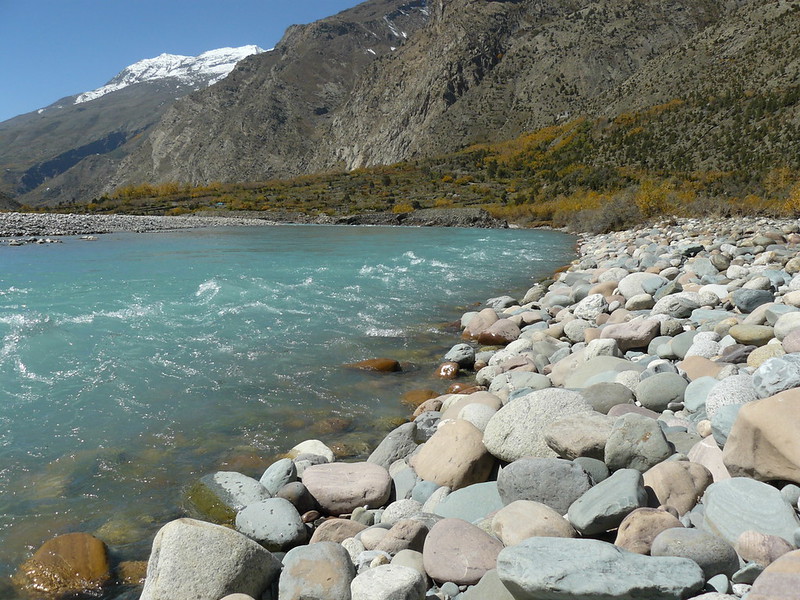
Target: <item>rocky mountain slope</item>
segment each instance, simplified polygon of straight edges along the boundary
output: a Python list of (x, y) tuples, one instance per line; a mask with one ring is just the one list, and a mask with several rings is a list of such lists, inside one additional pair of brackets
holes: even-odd
[(243, 57), (264, 51), (254, 45), (238, 48), (226, 48), (210, 51), (194, 57), (165, 54), (138, 62), (126, 68), (104, 86), (95, 90), (64, 98), (47, 107), (0, 123), (0, 190), (17, 196), (19, 200), (32, 204), (70, 200), (113, 171), (119, 158), (140, 142), (143, 135), (176, 99), (196, 90), (202, 89), (224, 78)]
[(106, 166), (103, 178), (88, 177), (81, 181), (83, 200), (139, 183), (195, 183), (260, 181), (330, 170), (341, 170), (442, 155), (476, 144), (513, 139), (526, 132), (587, 118), (580, 137), (554, 141), (594, 168), (658, 169), (662, 175), (678, 170), (766, 170), (796, 166), (798, 153), (792, 151), (800, 132), (798, 100), (800, 2), (783, 0), (391, 0), (371, 0), (311, 25), (290, 28), (274, 51), (243, 61), (226, 80), (172, 104), (152, 131), (126, 143), (112, 169)]

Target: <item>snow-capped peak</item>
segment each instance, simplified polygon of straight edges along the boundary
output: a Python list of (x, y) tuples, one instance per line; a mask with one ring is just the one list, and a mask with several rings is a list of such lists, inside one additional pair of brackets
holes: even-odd
[(143, 60), (127, 67), (104, 86), (77, 96), (74, 103), (78, 104), (94, 100), (104, 95), (141, 82), (169, 79), (175, 79), (184, 84), (201, 86), (214, 84), (228, 75), (239, 61), (248, 56), (266, 51), (254, 44), (235, 48), (223, 48), (207, 51), (195, 57), (169, 54), (164, 53), (157, 57)]

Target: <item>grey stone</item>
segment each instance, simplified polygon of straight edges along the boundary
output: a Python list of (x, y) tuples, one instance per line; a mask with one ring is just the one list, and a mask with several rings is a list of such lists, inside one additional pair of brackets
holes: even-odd
[(427, 580), (427, 575), (423, 565), (423, 557), (421, 551), (406, 549), (396, 553), (392, 559), (391, 564), (394, 564), (415, 569)]
[(283, 486), (297, 480), (297, 471), (294, 463), (290, 458), (285, 458), (277, 461), (268, 467), (260, 478), (259, 482), (266, 488), (270, 495), (274, 496)]
[(597, 317), (605, 311), (608, 305), (602, 294), (593, 294), (583, 299), (574, 307), (573, 314), (580, 319), (584, 319), (590, 321), (595, 321)]
[(476, 353), (474, 348), (470, 344), (461, 343), (453, 346), (444, 356), (443, 361), (448, 362), (457, 362), (461, 367), (470, 368), (473, 366), (476, 360)]
[(635, 391), (637, 401), (644, 407), (657, 412), (665, 410), (670, 403), (683, 402), (684, 392), (688, 384), (687, 380), (677, 374), (666, 372), (656, 374), (640, 382)]
[(416, 514), (422, 512), (422, 503), (412, 499), (401, 499), (391, 503), (385, 508), (381, 516), (380, 523), (392, 525)]
[(272, 498), (250, 504), (237, 514), (235, 525), (238, 531), (260, 543), (270, 551), (285, 551), (303, 543), (307, 540), (307, 531), (298, 511), (289, 501), (282, 498)]
[(800, 522), (791, 506), (787, 504), (777, 489), (767, 484), (750, 479), (738, 477), (717, 482), (708, 487), (702, 500), (705, 510), (704, 527), (710, 532), (720, 536), (730, 544), (735, 544), (739, 537), (744, 531), (753, 530), (769, 535), (774, 535), (782, 538), (791, 544), (794, 543), (794, 531), (800, 526)]
[(575, 529), (585, 535), (594, 535), (616, 528), (628, 514), (637, 508), (646, 506), (648, 500), (641, 472), (631, 469), (621, 469), (587, 491), (571, 504), (567, 512), (568, 519)]
[(229, 594), (241, 592), (258, 599), (277, 577), (281, 569), (280, 561), (254, 541), (241, 534), (226, 527), (192, 519), (182, 518), (166, 524), (155, 536), (147, 568), (147, 574), (141, 600), (217, 600)]
[(706, 400), (711, 390), (719, 381), (711, 376), (703, 376), (689, 383), (684, 392), (684, 405), (687, 411), (694, 413), (701, 412), (705, 412)]
[(713, 417), (716, 412), (723, 406), (727, 405), (742, 404), (756, 400), (758, 397), (753, 386), (752, 376), (745, 374), (741, 374), (728, 377), (722, 380), (710, 390), (706, 399), (706, 411), (709, 417)]
[(542, 503), (552, 508), (561, 514), (565, 513), (572, 503), (588, 491), (593, 483), (589, 475), (578, 465), (570, 461), (554, 458), (524, 458), (513, 462), (504, 468), (498, 476), (497, 489), (503, 504), (507, 505), (518, 500), (528, 500)]
[(619, 358), (623, 358), (623, 354), (620, 349), (616, 340), (608, 338), (600, 338), (589, 341), (586, 347), (584, 355), (587, 361), (599, 356), (611, 356)]
[(367, 462), (377, 464), (388, 469), (391, 464), (397, 460), (406, 458), (410, 454), (417, 448), (417, 444), (415, 440), (417, 425), (413, 422), (403, 424), (396, 428), (387, 435), (384, 438), (367, 459)]
[(685, 358), (686, 354), (693, 344), (695, 338), (699, 332), (695, 330), (691, 330), (679, 334), (674, 337), (670, 345), (671, 351), (677, 358), (681, 359)]
[(654, 295), (660, 288), (669, 283), (667, 279), (657, 274), (642, 272), (636, 272), (628, 275), (618, 282), (617, 286), (620, 293), (627, 299), (643, 294)]
[(489, 387), (489, 391), (506, 397), (515, 391), (527, 389), (534, 391), (548, 388), (552, 386), (550, 379), (544, 375), (532, 372), (512, 370), (504, 373), (499, 374), (492, 379)]
[(471, 485), (449, 493), (433, 510), (434, 514), (447, 518), (457, 518), (471, 523), (480, 520), (490, 513), (503, 507), (504, 503), (499, 493), (497, 482), (493, 481)]
[(326, 541), (295, 548), (289, 551), (283, 559), (283, 568), (279, 581), (279, 598), (289, 600), (298, 599), (352, 600), (350, 585), (355, 576), (355, 570), (347, 550), (338, 543)]
[(800, 387), (800, 354), (788, 354), (783, 356), (768, 359), (753, 372), (752, 381), (756, 395), (760, 398), (766, 398), (788, 389)]
[(758, 577), (765, 570), (764, 566), (757, 563), (749, 563), (745, 565), (731, 576), (731, 582), (738, 584), (753, 584)]
[(739, 559), (732, 545), (721, 538), (706, 532), (697, 529), (679, 528), (672, 528), (664, 531), (657, 535), (652, 544), (651, 551), (651, 556), (673, 556), (691, 559), (701, 567), (707, 579), (719, 574), (731, 577), (739, 568)]
[(486, 572), (479, 582), (474, 586), (468, 588), (458, 600), (516, 600), (515, 598), (498, 576), (496, 568)]
[(546, 425), (544, 430), (546, 443), (561, 457), (571, 460), (582, 456), (603, 459), (607, 439), (613, 428), (615, 419), (597, 411), (586, 413), (577, 413)]
[(610, 473), (609, 469), (602, 460), (595, 459), (587, 457), (577, 457), (573, 462), (578, 465), (591, 476), (592, 479), (595, 484), (605, 480), (609, 477)]
[(657, 421), (645, 416), (634, 413), (629, 413), (622, 416), (616, 421), (612, 431), (606, 443), (604, 461), (612, 471), (618, 469), (635, 469), (642, 472), (661, 462), (673, 454), (673, 450), (666, 438)]
[(665, 314), (675, 318), (686, 318), (690, 316), (692, 312), (701, 306), (700, 301), (684, 292), (665, 296), (657, 301), (651, 312), (652, 315)]
[(515, 399), (500, 409), (489, 421), (484, 432), (483, 441), (488, 451), (497, 458), (509, 462), (525, 456), (552, 457), (557, 455), (547, 445), (544, 438), (543, 429), (545, 425), (566, 415), (581, 412), (591, 412), (591, 408), (585, 401), (580, 393), (562, 389), (551, 388), (532, 392)]
[(564, 333), (569, 340), (574, 343), (580, 343), (585, 341), (585, 330), (591, 327), (591, 325), (588, 321), (581, 319), (574, 319), (564, 324)]
[(419, 479), (413, 468), (407, 467), (396, 472), (392, 477), (394, 485), (396, 500), (405, 499), (410, 498), (414, 488), (417, 484)]
[(192, 515), (196, 514), (220, 524), (232, 524), (236, 513), (249, 504), (269, 498), (270, 494), (265, 487), (256, 480), (237, 472), (227, 471), (220, 471), (201, 477), (199, 481), (191, 487), (187, 495), (187, 507)]
[(427, 587), (425, 578), (415, 569), (404, 566), (392, 564), (385, 564), (367, 570), (355, 577), (351, 583), (352, 600), (424, 600)]
[(414, 420), (414, 424), (416, 425), (417, 437), (420, 441), (420, 442), (429, 440), (433, 435), (436, 432), (437, 426), (440, 421), (442, 414), (440, 411), (426, 411), (418, 415)]
[(621, 404), (633, 404), (635, 400), (635, 394), (628, 388), (620, 383), (610, 382), (601, 382), (582, 389), (581, 392), (584, 398), (594, 410), (603, 414), (607, 414), (612, 407)]
[(481, 431), (484, 431), (488, 423), (497, 411), (493, 408), (484, 404), (472, 403), (463, 407), (458, 414), (458, 418), (469, 422)]
[(441, 487), (440, 485), (432, 481), (418, 480), (411, 492), (411, 498), (419, 502), (424, 504), (435, 490)]
[(722, 406), (718, 409), (711, 419), (712, 434), (715, 440), (720, 446), (724, 446), (741, 409), (743, 405), (740, 404)]
[(650, 557), (624, 551), (610, 544), (598, 540), (555, 538), (530, 538), (519, 545), (502, 550), (496, 563), (499, 576), (516, 600), (573, 600), (577, 599), (632, 600), (643, 598), (650, 600), (677, 600), (691, 596), (702, 588), (705, 579), (699, 566), (691, 560), (671, 557)]
[(767, 290), (747, 289), (742, 288), (734, 291), (731, 295), (731, 300), (736, 308), (740, 310), (743, 314), (748, 314), (752, 312), (761, 305), (774, 301), (774, 296), (772, 292)]

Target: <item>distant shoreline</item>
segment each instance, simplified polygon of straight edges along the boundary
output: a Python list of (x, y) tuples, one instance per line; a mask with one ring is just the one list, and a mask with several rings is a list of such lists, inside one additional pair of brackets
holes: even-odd
[(412, 226), (507, 228), (509, 224), (492, 218), (485, 210), (478, 208), (460, 208), (456, 209), (427, 209), (406, 213), (374, 213), (336, 217), (324, 215), (314, 216), (286, 212), (244, 213), (240, 216), (233, 212), (211, 215), (152, 216), (111, 214), (39, 213), (0, 212), (0, 238), (13, 238), (52, 237), (102, 234), (120, 232), (154, 232), (207, 227), (236, 226), (265, 226), (290, 223), (307, 224)]

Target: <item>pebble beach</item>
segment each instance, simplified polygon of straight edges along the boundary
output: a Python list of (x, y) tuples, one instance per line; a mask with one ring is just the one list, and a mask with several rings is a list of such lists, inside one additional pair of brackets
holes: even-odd
[[(800, 597), (800, 222), (751, 218), (670, 220), (616, 233), (580, 237), (575, 262), (520, 297), (493, 297), (461, 318), (462, 337), (445, 349), (436, 371), (448, 393), (421, 391), (406, 398), (417, 408), (362, 461), (344, 462), (320, 440), (308, 440), (290, 449), (257, 479), (230, 470), (206, 474), (186, 491), (182, 509), (186, 516), (167, 523), (155, 536), (149, 561), (114, 564), (103, 541), (85, 533), (64, 534), (45, 543), (13, 578), (18, 591), (59, 595), (104, 589), (112, 583), (143, 584), (143, 600), (285, 600), (305, 598), (336, 600), (468, 600), (627, 599), (780, 600)], [(36, 233), (1, 220), (0, 237), (58, 235), (52, 228)], [(394, 372), (403, 367), (389, 356), (350, 367)], [(71, 235), (101, 234), (96, 225), (73, 226)]]

